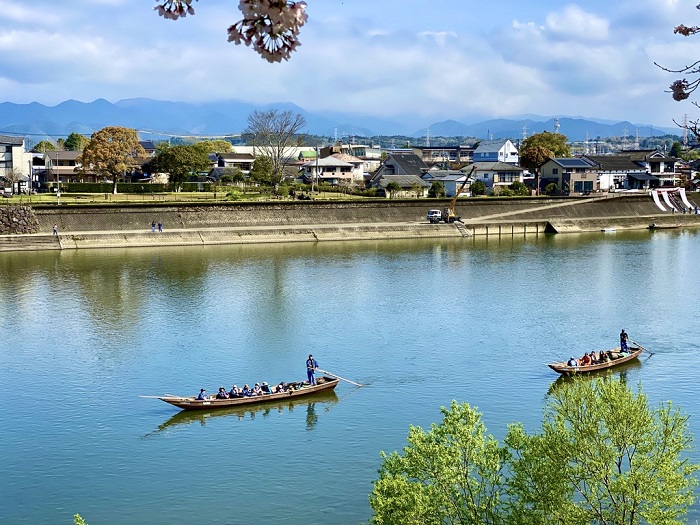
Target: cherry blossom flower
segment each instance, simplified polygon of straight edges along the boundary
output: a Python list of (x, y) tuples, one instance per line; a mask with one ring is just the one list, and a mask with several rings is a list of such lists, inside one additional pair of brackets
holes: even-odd
[[(228, 27), (228, 41), (237, 44), (244, 44), (253, 48), (261, 57), (270, 62), (281, 62), (282, 59), (287, 60), (300, 44), (298, 37), (301, 28), (309, 18), (306, 12), (307, 3), (303, 1), (291, 2), (284, 0), (240, 0), (239, 8), (243, 15), (243, 19)], [(192, 0), (156, 0), (158, 5), (153, 9), (165, 18), (175, 20), (188, 14), (193, 15)]]

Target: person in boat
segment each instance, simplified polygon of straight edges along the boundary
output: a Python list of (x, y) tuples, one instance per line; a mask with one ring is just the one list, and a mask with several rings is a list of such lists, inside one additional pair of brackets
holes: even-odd
[(601, 363), (605, 363), (610, 361), (610, 358), (608, 354), (610, 352), (600, 351), (599, 356), (598, 362)]
[(568, 366), (575, 367), (579, 364), (577, 359), (572, 356), (568, 361), (567, 364)]
[(240, 395), (243, 397), (248, 397), (252, 395), (252, 393), (250, 390), (249, 386), (246, 384), (245, 384), (242, 390)]
[(591, 364), (591, 358), (589, 354), (590, 353), (585, 353), (583, 357), (580, 360), (580, 365), (583, 366), (587, 366)]
[(240, 391), (237, 385), (233, 385), (232, 389), (229, 391), (228, 396), (230, 398), (235, 398), (240, 397)]
[(274, 389), (276, 393), (280, 393), (285, 392), (287, 388), (285, 382), (280, 382)]
[(307, 377), (309, 385), (316, 385), (315, 376), (315, 370), (319, 367), (316, 361), (310, 353), (306, 362), (307, 372)]
[(620, 348), (622, 352), (629, 352), (628, 343), (628, 339), (629, 339), (628, 335), (623, 328), (620, 334)]
[(216, 395), (216, 399), (227, 399), (228, 397), (227, 392), (226, 392), (224, 387), (222, 386), (221, 386), (218, 391)]
[(599, 363), (600, 355), (598, 354), (594, 351), (590, 352), (591, 364), (597, 364)]
[(267, 382), (263, 382), (261, 386), (262, 393), (265, 394), (271, 394), (272, 392)]
[(207, 398), (207, 397), (205, 393), (206, 391), (203, 387), (200, 391), (199, 395), (197, 397), (198, 400), (206, 400)]
[(261, 386), (259, 383), (256, 383), (253, 389), (253, 395), (258, 396), (262, 395), (263, 393)]

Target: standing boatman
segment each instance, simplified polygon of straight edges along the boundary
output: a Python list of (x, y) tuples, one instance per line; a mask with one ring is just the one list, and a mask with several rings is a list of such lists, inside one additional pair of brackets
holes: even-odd
[(628, 335), (623, 328), (620, 334), (620, 348), (622, 352), (629, 352), (628, 343)]
[(319, 367), (316, 361), (313, 357), (310, 353), (306, 362), (307, 372), (307, 376), (309, 385), (316, 385), (315, 376), (314, 377), (315, 370)]

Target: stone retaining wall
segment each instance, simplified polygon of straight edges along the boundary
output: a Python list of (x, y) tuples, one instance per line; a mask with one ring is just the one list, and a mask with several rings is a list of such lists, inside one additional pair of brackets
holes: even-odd
[(37, 233), (39, 230), (39, 224), (34, 210), (28, 206), (0, 206), (0, 234), (24, 234)]

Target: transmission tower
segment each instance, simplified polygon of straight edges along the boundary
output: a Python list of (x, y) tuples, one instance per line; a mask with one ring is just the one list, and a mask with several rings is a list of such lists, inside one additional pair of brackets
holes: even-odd
[(522, 130), (522, 135), (523, 141), (527, 139), (528, 137), (527, 126), (528, 125), (524, 124)]
[(684, 149), (688, 149), (688, 115), (686, 114), (684, 115), (683, 124), (683, 145)]
[(559, 118), (557, 117), (555, 118), (554, 129), (554, 134), (559, 133), (560, 125)]
[(426, 147), (430, 147), (430, 130), (431, 129), (427, 128), (426, 133)]

